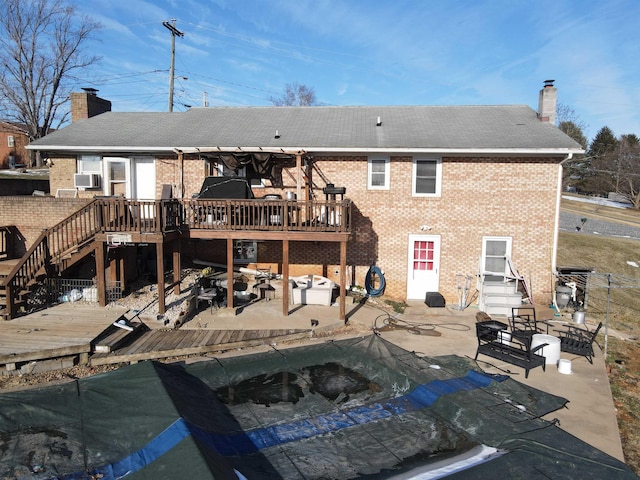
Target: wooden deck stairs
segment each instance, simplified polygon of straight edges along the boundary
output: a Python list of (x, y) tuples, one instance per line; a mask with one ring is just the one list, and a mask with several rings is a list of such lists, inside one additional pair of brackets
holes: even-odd
[[(56, 225), (44, 231), (21, 258), (13, 258), (12, 252), (7, 246), (0, 257), (0, 318), (8, 320), (16, 316), (20, 308), (24, 307), (28, 296), (34, 287), (40, 284), (45, 277), (59, 275), (92, 252), (95, 235), (101, 230), (96, 219), (97, 211), (93, 202), (73, 213)], [(0, 245), (13, 245), (11, 235), (15, 235), (15, 230), (10, 227), (1, 227), (0, 232), (2, 239)]]

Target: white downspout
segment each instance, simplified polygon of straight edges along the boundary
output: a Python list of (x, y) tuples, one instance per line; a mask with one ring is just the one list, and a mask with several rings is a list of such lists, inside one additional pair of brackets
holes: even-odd
[[(554, 225), (554, 229), (552, 253), (552, 273), (555, 277), (557, 274), (557, 253), (559, 233), (559, 225), (560, 209), (562, 193), (563, 168), (563, 164), (573, 158), (573, 153), (570, 153), (558, 164), (557, 196), (556, 201), (556, 207)], [(555, 295), (552, 294), (552, 302), (555, 306)], [(556, 290), (555, 289), (552, 284), (552, 292)]]

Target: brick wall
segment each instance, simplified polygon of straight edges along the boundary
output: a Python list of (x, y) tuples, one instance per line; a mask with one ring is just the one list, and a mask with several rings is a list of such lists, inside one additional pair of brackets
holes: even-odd
[[(558, 159), (536, 159), (535, 163), (523, 158), (442, 158), (442, 191), (440, 197), (412, 197), (412, 156), (391, 156), (390, 190), (367, 190), (368, 167), (366, 156), (316, 156), (316, 170), (313, 175), (316, 199), (325, 199), (322, 190), (326, 181), (346, 189), (346, 197), (353, 201), (353, 233), (347, 250), (348, 275), (356, 285), (363, 285), (366, 272), (373, 261), (384, 270), (387, 283), (386, 295), (402, 299), (406, 297), (408, 269), (408, 237), (412, 234), (439, 235), (441, 240), (439, 290), (451, 304), (457, 301), (456, 274), (476, 275), (484, 236), (507, 236), (513, 238), (512, 258), (517, 269), (530, 280), (537, 302), (551, 301), (552, 289), (552, 249), (558, 168)], [(157, 199), (163, 184), (172, 184), (175, 197), (181, 197), (180, 186), (184, 180), (184, 199), (199, 191), (207, 171), (205, 160), (186, 155), (182, 166), (174, 157), (158, 158), (156, 162)], [(290, 249), (291, 275), (308, 273), (321, 274), (338, 281), (339, 245), (313, 242), (292, 242)], [(51, 172), (51, 191), (72, 186), (76, 159), (56, 159)], [(265, 242), (259, 246), (259, 263), (274, 264), (274, 271), (282, 265), (280, 242)], [(205, 256), (224, 260), (225, 251), (224, 243), (211, 251), (203, 245), (189, 247), (194, 257)], [(284, 188), (278, 192), (295, 191), (295, 169), (291, 169), (293, 177), (283, 173)], [(274, 188), (254, 189), (256, 197), (273, 192)], [(423, 224), (431, 227), (427, 233), (419, 229)], [(94, 190), (79, 195), (94, 197)]]
[[(512, 258), (520, 273), (530, 277), (536, 300), (543, 302), (551, 300), (552, 284), (552, 246), (558, 169), (557, 160), (538, 160), (534, 164), (524, 159), (444, 158), (442, 168), (442, 193), (440, 197), (412, 197), (412, 158), (391, 156), (390, 190), (367, 190), (367, 158), (317, 158), (319, 167), (326, 178), (337, 186), (346, 186), (347, 197), (354, 202), (354, 234), (348, 248), (347, 264), (355, 266), (355, 282), (363, 286), (366, 271), (373, 261), (384, 270), (387, 283), (386, 294), (400, 299), (406, 296), (408, 268), (408, 235), (413, 234), (441, 235), (439, 290), (451, 303), (457, 300), (456, 273), (476, 275), (484, 236), (509, 236), (513, 238)], [(432, 228), (428, 232), (420, 231), (422, 224)], [(324, 255), (331, 262), (334, 256), (327, 251)], [(328, 269), (332, 274), (335, 269), (331, 265)]]
[(23, 255), (45, 229), (53, 226), (63, 220), (71, 213), (81, 208), (89, 202), (84, 199), (69, 199), (49, 197), (27, 196), (17, 196), (15, 197), (0, 197), (0, 225), (16, 225), (18, 232), (18, 237), (14, 246), (16, 255)]

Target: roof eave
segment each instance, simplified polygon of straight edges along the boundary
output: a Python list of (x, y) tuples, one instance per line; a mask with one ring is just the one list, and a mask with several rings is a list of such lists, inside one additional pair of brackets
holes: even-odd
[(242, 152), (300, 153), (375, 153), (379, 154), (398, 153), (420, 153), (460, 155), (554, 155), (579, 154), (584, 153), (584, 150), (577, 148), (466, 148), (390, 147), (379, 148), (363, 147), (325, 147), (321, 146), (313, 147), (308, 146), (302, 147), (291, 146), (275, 147), (259, 147), (218, 146), (214, 147), (176, 147), (176, 150), (185, 153)]
[(254, 152), (300, 154), (312, 152), (321, 153), (359, 153), (384, 154), (395, 153), (402, 154), (409, 153), (413, 154), (418, 153), (448, 155), (553, 155), (582, 154), (584, 150), (577, 148), (441, 148), (419, 147), (327, 147), (319, 146), (315, 147), (289, 146), (275, 147), (253, 146), (222, 146), (206, 147), (180, 146), (174, 147), (140, 146), (136, 147), (128, 146), (76, 146), (54, 145), (27, 145), (26, 148), (30, 150), (39, 150), (64, 152), (114, 152), (165, 153), (169, 152), (176, 153), (189, 153), (194, 154), (240, 152)]
[(155, 147), (146, 146), (142, 147), (122, 146), (79, 146), (57, 145), (36, 145), (28, 144), (25, 148), (29, 150), (49, 151), (80, 152), (160, 152), (172, 152), (176, 149), (172, 147)]

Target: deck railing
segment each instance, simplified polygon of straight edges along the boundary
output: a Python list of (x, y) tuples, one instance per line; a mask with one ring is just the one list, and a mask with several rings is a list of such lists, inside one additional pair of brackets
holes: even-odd
[(224, 230), (304, 232), (349, 232), (351, 220), (351, 201), (329, 202), (312, 202), (280, 200), (220, 200), (198, 199), (183, 201), (184, 217), (184, 222), (190, 229), (201, 230)]
[(116, 232), (161, 233), (178, 229), (182, 223), (182, 207), (179, 200), (160, 200), (154, 201), (130, 200), (119, 198), (99, 198), (93, 202), (96, 213), (97, 220), (100, 226), (100, 230), (104, 232)]

